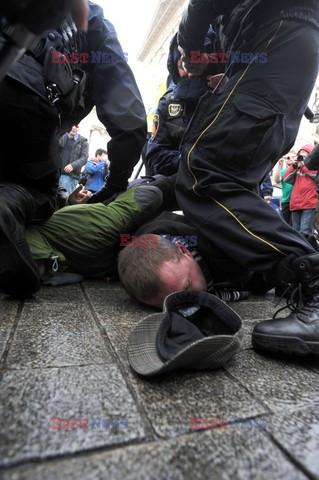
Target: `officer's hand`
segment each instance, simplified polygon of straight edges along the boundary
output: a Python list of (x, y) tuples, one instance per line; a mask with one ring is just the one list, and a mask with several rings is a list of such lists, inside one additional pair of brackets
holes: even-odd
[(207, 78), (207, 84), (209, 88), (215, 88), (219, 83), (219, 87), (223, 87), (228, 81), (229, 80), (228, 77), (223, 74), (218, 74), (214, 75), (209, 75), (205, 78)]
[(270, 202), (272, 198), (272, 196), (270, 195), (266, 195), (265, 194), (264, 199), (267, 203), (271, 203)]
[[(178, 50), (180, 51), (181, 55), (182, 67), (183, 65), (184, 70), (188, 73), (188, 77), (198, 76), (202, 75), (207, 68), (208, 64), (208, 60), (206, 64), (206, 62), (195, 63), (191, 61), (191, 57), (187, 55), (184, 49), (180, 46), (178, 46)], [(206, 56), (208, 55), (204, 54), (202, 55)]]
[(88, 190), (86, 190), (81, 184), (69, 195), (68, 199), (68, 203), (69, 205), (82, 204), (88, 203), (89, 200), (93, 193)]
[(73, 170), (73, 166), (70, 164), (69, 164), (64, 168), (64, 172), (67, 173), (67, 174), (72, 172)]

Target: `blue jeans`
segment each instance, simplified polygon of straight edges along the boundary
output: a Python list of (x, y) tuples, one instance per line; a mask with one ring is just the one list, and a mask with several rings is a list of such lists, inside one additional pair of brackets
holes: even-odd
[(78, 180), (71, 177), (71, 176), (63, 174), (62, 173), (60, 177), (59, 184), (60, 186), (66, 188), (66, 189), (69, 194), (73, 192), (73, 190), (77, 187), (78, 183)]
[(313, 232), (313, 225), (315, 209), (306, 209), (302, 210), (296, 210), (291, 212), (291, 219), (293, 228), (294, 228), (299, 232), (304, 235), (312, 234)]

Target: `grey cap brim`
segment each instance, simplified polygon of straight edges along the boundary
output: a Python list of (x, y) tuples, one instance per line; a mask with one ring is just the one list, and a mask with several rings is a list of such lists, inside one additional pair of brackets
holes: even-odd
[(156, 346), (156, 336), (160, 325), (166, 313), (156, 313), (148, 316), (139, 323), (130, 334), (128, 345), (128, 359), (131, 366), (136, 373), (143, 376), (150, 376), (178, 369), (201, 370), (208, 370), (217, 368), (223, 366), (233, 357), (240, 347), (241, 330), (232, 335), (218, 335), (207, 337), (190, 344), (179, 352), (171, 359), (165, 362), (160, 359), (157, 353)]

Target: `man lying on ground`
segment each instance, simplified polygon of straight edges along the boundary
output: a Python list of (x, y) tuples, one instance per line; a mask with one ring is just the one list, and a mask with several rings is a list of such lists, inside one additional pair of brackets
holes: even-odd
[[(116, 261), (122, 239), (127, 237), (129, 232), (133, 232), (140, 224), (146, 228), (163, 228), (163, 219), (168, 218), (166, 231), (173, 235), (185, 235), (191, 231), (194, 237), (194, 228), (184, 223), (184, 217), (167, 212), (163, 212), (159, 217), (154, 217), (161, 207), (163, 196), (161, 191), (158, 187), (151, 185), (141, 185), (130, 188), (121, 194), (112, 202), (107, 205), (101, 204), (89, 204), (68, 206), (54, 213), (52, 217), (42, 224), (27, 229), (26, 236), (32, 255), (38, 265), (43, 281), (55, 274), (65, 272), (75, 272), (85, 277), (98, 279), (117, 278), (117, 268)], [(220, 258), (216, 258), (216, 253), (212, 248), (210, 252), (213, 277), (227, 281), (231, 280), (237, 276), (239, 267), (233, 262), (229, 266), (224, 255)], [(231, 289), (224, 292), (215, 292), (225, 300), (239, 300), (247, 297), (247, 292), (238, 292)], [(173, 281), (168, 288), (174, 291), (179, 290), (179, 285)], [(208, 285), (212, 286), (212, 280), (209, 273), (205, 273)], [(198, 284), (198, 288), (206, 290), (207, 286), (205, 282)], [(145, 225), (145, 221), (153, 217), (153, 222)], [(193, 267), (200, 259), (198, 254)], [(58, 272), (52, 272), (56, 269), (57, 263), (59, 268)], [(145, 249), (140, 248), (142, 256)], [(198, 272), (202, 271), (199, 265)]]

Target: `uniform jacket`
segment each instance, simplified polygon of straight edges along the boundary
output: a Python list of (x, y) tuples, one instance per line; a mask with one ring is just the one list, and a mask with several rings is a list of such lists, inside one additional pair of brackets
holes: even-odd
[(290, 199), (290, 211), (298, 210), (311, 209), (315, 209), (318, 202), (318, 195), (317, 195), (315, 179), (318, 172), (314, 170), (310, 170), (305, 166), (298, 168), (294, 168), (292, 164), (287, 170), (284, 175), (284, 180), (288, 183), (293, 183), (293, 187)]
[(104, 18), (103, 11), (101, 7), (89, 1), (90, 12), (88, 32), (77, 34), (75, 42), (71, 46), (62, 29), (51, 31), (39, 42), (33, 54), (27, 53), (9, 70), (8, 75), (25, 85), (47, 101), (44, 74), (44, 58), (49, 48), (71, 55), (73, 53), (88, 53), (89, 57), (78, 65), (88, 74), (87, 90), (85, 97), (85, 111), (80, 118), (72, 119), (72, 124), (76, 124), (89, 113), (95, 104), (98, 117), (105, 127), (112, 138), (107, 147), (110, 163), (110, 180), (113, 184), (125, 187), (135, 165), (139, 159), (142, 148), (146, 138), (146, 117), (143, 102), (133, 74), (128, 64), (127, 59), (118, 41), (116, 32), (112, 24)]
[[(148, 167), (148, 171), (151, 175), (160, 174), (169, 176), (177, 172), (179, 162), (180, 158), (179, 145), (187, 125), (191, 117), (194, 112), (199, 99), (207, 90), (206, 75), (201, 78), (180, 78), (176, 64), (180, 55), (177, 49), (177, 33), (171, 41), (167, 63), (167, 65), (171, 80), (168, 90), (160, 100), (154, 118), (154, 131), (152, 136), (148, 141), (145, 161)], [(206, 35), (205, 42), (205, 51), (212, 51), (215, 34), (210, 28)]]
[[(79, 180), (81, 173), (81, 169), (86, 162), (88, 157), (88, 150), (89, 146), (86, 138), (80, 135), (78, 135), (77, 139), (72, 141), (75, 143), (73, 144), (69, 161), (73, 168), (73, 171), (68, 175), (78, 180)], [(66, 133), (59, 139), (59, 144), (62, 150), (68, 138), (68, 133)], [(63, 172), (63, 168), (67, 165), (62, 165), (62, 174)]]
[[(241, 42), (240, 35), (237, 36), (240, 23), (244, 32), (249, 28), (254, 27), (254, 23), (262, 24), (279, 19), (299, 20), (306, 22), (319, 29), (319, 5), (317, 0), (216, 0), (190, 0), (187, 9), (184, 13), (179, 28), (178, 43), (188, 52), (193, 51), (203, 51), (204, 38), (210, 24), (214, 24), (218, 16), (223, 15), (221, 22), (227, 28), (223, 30), (226, 36), (223, 51), (228, 51), (236, 37), (238, 41), (234, 46), (238, 48)], [(250, 8), (252, 9), (250, 14), (246, 15)], [(246, 19), (242, 22), (243, 16)], [(219, 34), (220, 30), (215, 33)]]

